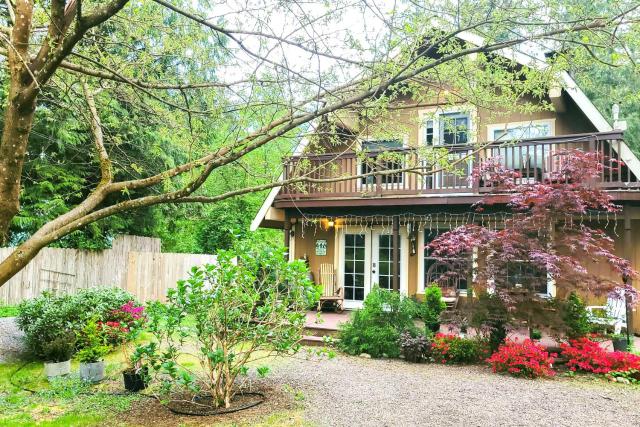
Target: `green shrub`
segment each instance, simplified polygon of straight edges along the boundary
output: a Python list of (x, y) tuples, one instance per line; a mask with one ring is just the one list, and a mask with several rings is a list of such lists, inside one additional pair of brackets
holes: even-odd
[(566, 334), (569, 339), (577, 339), (588, 335), (592, 329), (586, 305), (582, 300), (575, 292), (571, 292), (562, 306), (563, 315), (563, 319), (566, 329)]
[(446, 309), (446, 305), (444, 301), (442, 301), (442, 292), (439, 286), (434, 284), (425, 289), (424, 299), (423, 303), (418, 305), (418, 316), (424, 321), (425, 327), (434, 333), (438, 333), (440, 326), (440, 321), (441, 313)]
[(75, 351), (76, 340), (75, 335), (72, 331), (67, 330), (65, 331), (58, 332), (57, 336), (53, 337), (51, 340), (41, 343), (41, 357), (48, 362), (61, 362), (69, 360)]
[(78, 352), (76, 356), (79, 361), (83, 363), (94, 363), (100, 361), (109, 352), (110, 347), (106, 345), (106, 338), (104, 334), (98, 327), (96, 319), (92, 318), (87, 323), (80, 333), (77, 334), (78, 338), (78, 346), (81, 348)]
[(121, 289), (113, 288), (103, 288), (99, 289), (85, 289), (74, 295), (55, 296), (49, 292), (44, 292), (39, 297), (19, 303), (18, 309), (17, 324), (25, 334), (25, 341), (31, 353), (38, 358), (48, 358), (44, 343), (50, 343), (69, 334), (76, 336), (85, 326), (90, 318), (94, 318), (98, 320), (106, 319), (111, 311), (118, 308), (130, 300), (135, 299), (132, 295)]
[(475, 338), (465, 338), (454, 335), (437, 333), (433, 339), (431, 351), (432, 358), (439, 363), (468, 364), (473, 363), (477, 363), (485, 359), (489, 354), (489, 346), (487, 341)]
[(399, 339), (402, 331), (415, 329), (413, 322), (416, 312), (416, 306), (412, 300), (397, 293), (374, 287), (365, 299), (362, 309), (354, 312), (351, 317), (350, 321), (341, 326), (339, 346), (341, 350), (354, 355), (366, 353), (374, 357), (398, 357), (400, 353)]
[[(179, 281), (176, 288), (169, 290), (167, 304), (156, 302), (150, 304), (147, 311), (149, 331), (153, 337), (150, 342), (137, 347), (131, 360), (135, 366), (144, 362), (162, 381), (162, 391), (168, 392), (175, 389), (196, 394), (204, 393), (212, 397), (214, 406), (229, 406), (232, 398), (239, 389), (240, 376), (246, 376), (250, 368), (255, 367), (260, 377), (268, 372), (267, 367), (256, 365), (267, 356), (290, 355), (298, 352), (306, 319), (306, 307), (317, 298), (317, 289), (308, 278), (308, 270), (304, 262), (298, 260), (291, 262), (286, 261), (284, 248), (276, 249), (256, 243), (247, 242), (230, 251), (218, 251), (216, 264), (192, 268), (189, 279)], [(188, 355), (190, 360), (196, 357), (200, 369), (193, 369), (192, 362), (183, 363), (185, 359), (180, 355)], [(193, 321), (193, 327), (187, 327), (187, 321)]]

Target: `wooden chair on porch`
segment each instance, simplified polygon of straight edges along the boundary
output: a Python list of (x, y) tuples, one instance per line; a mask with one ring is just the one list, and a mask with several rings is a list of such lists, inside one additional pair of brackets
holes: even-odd
[(324, 263), (320, 265), (319, 272), (320, 285), (322, 286), (322, 295), (318, 303), (317, 311), (320, 311), (325, 303), (329, 303), (336, 306), (336, 312), (342, 312), (344, 309), (344, 291), (342, 287), (336, 288), (336, 276), (333, 264)]

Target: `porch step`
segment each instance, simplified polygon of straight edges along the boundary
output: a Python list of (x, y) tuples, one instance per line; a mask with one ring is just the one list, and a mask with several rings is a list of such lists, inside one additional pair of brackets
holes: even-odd
[(324, 326), (321, 324), (315, 325), (317, 324), (307, 324), (304, 331), (305, 335), (312, 336), (320, 337), (325, 336), (329, 336), (334, 338), (338, 336), (338, 329), (330, 326)]
[[(300, 342), (302, 345), (309, 346), (320, 346), (320, 347), (325, 345), (325, 343), (322, 336), (308, 335), (303, 335), (303, 336)], [(335, 338), (334, 341), (336, 341)]]

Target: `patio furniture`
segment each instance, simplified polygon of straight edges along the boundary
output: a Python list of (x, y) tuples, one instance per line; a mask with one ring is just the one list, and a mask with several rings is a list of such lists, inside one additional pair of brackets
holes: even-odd
[(451, 271), (449, 265), (441, 262), (436, 262), (429, 267), (426, 276), (425, 284), (436, 283), (441, 288), (442, 294), (442, 300), (447, 305), (447, 309), (456, 309), (459, 299), (459, 293), (458, 289), (460, 280), (459, 274)]
[(322, 295), (319, 300), (317, 310), (320, 311), (325, 303), (330, 303), (335, 306), (337, 312), (342, 312), (344, 309), (344, 291), (342, 287), (336, 288), (336, 276), (333, 264), (324, 263), (320, 265), (319, 272), (320, 284), (323, 288)]
[[(627, 329), (626, 304), (623, 291), (617, 290), (618, 296), (608, 296), (606, 306), (587, 306), (586, 308), (589, 313), (590, 321), (597, 324), (608, 326), (613, 326), (615, 334), (620, 334), (623, 327)], [(602, 312), (605, 316), (596, 314), (598, 312)]]

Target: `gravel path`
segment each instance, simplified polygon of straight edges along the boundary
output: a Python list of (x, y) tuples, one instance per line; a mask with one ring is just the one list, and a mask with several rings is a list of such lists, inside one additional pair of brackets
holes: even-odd
[(291, 360), (276, 366), (270, 378), (277, 383), (289, 385), (293, 390), (304, 394), (305, 413), (312, 423), (322, 426), (525, 426), (640, 426), (640, 388), (584, 378), (575, 379), (533, 380), (518, 379), (492, 373), (486, 368), (473, 366), (469, 367), (443, 366), (432, 364), (411, 364), (397, 360), (375, 360), (339, 355), (336, 359), (319, 361)]
[(18, 328), (13, 317), (7, 317), (5, 318), (0, 318), (0, 363), (17, 358), (25, 351), (23, 340), (23, 333)]

